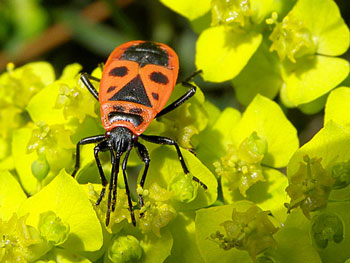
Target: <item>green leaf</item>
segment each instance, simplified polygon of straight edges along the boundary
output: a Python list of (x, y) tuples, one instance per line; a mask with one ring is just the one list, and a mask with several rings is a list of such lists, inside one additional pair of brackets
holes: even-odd
[(202, 16), (210, 10), (211, 4), (211, 0), (201, 0), (200, 4), (195, 0), (160, 0), (160, 2), (167, 6), (167, 7), (191, 20), (193, 20)]
[(232, 79), (237, 75), (238, 75), (258, 48), (262, 40), (262, 35), (253, 31), (245, 32), (236, 32), (225, 26), (217, 26), (209, 28), (202, 32), (197, 42), (196, 49), (196, 64), (197, 68), (203, 70), (203, 78), (208, 81), (216, 82), (220, 82)]
[(268, 142), (267, 151), (261, 163), (273, 167), (281, 167), (286, 166), (291, 156), (298, 149), (298, 142), (297, 131), (285, 116), (278, 104), (260, 95), (257, 95), (247, 108), (242, 117), (239, 123), (232, 131), (232, 135), (235, 141), (235, 145), (240, 145), (240, 143), (254, 132), (256, 132), (258, 136), (263, 138)]
[(61, 220), (69, 225), (70, 229), (70, 233), (66, 242), (60, 246), (75, 251), (94, 251), (99, 249), (102, 245), (102, 239), (103, 241), (101, 226), (99, 221), (86, 193), (85, 193), (83, 189), (72, 177), (62, 170), (52, 182), (35, 195), (27, 199), (23, 204), (19, 210), (20, 214), (24, 215), (29, 212), (28, 222), (30, 225), (37, 226), (41, 214), (48, 211), (53, 211)]
[(26, 200), (26, 196), (17, 180), (7, 171), (1, 171), (0, 174), (0, 216), (1, 220), (6, 221), (10, 219), (13, 213), (16, 213), (21, 204)]
[[(194, 200), (189, 202), (181, 202), (174, 199), (173, 204), (177, 211), (197, 209), (198, 208), (207, 206), (215, 202), (217, 197), (217, 181), (214, 175), (191, 153), (185, 150), (181, 151), (190, 172), (189, 175), (185, 175), (175, 150), (169, 147), (163, 147), (156, 148), (151, 154), (150, 157), (151, 161), (147, 179), (144, 187), (148, 189), (152, 182), (157, 182), (162, 188), (171, 189), (171, 184), (175, 178), (182, 177), (186, 178), (188, 176), (190, 179), (192, 175), (195, 176), (205, 184), (209, 188), (205, 190), (196, 183), (192, 180)], [(181, 191), (185, 189), (180, 189)]]
[(350, 111), (350, 103), (349, 105), (350, 97), (350, 88), (346, 87), (339, 87), (331, 92), (327, 100), (325, 111), (324, 123), (326, 124), (331, 120), (337, 123), (345, 128), (350, 129), (350, 120), (347, 115)]
[(218, 258), (223, 263), (230, 263), (234, 262), (247, 263), (252, 263), (251, 259), (249, 255), (246, 251), (242, 251), (235, 249), (228, 250), (226, 251), (219, 247), (219, 245), (209, 238), (210, 236), (217, 231), (224, 232), (224, 228), (221, 224), (226, 221), (232, 220), (232, 212), (234, 208), (240, 211), (244, 211), (248, 208), (254, 204), (248, 201), (240, 201), (230, 205), (225, 205), (203, 209), (196, 211), (196, 219), (195, 223), (196, 229), (196, 238), (199, 249), (202, 256), (205, 262), (210, 263), (218, 262)]
[[(331, 0), (299, 0), (294, 7), (292, 11), (293, 15), (300, 19), (311, 32), (313, 36), (313, 39), (316, 43), (317, 48), (316, 53), (329, 56), (337, 56), (343, 54), (348, 49), (350, 41), (350, 34), (347, 26), (342, 18), (337, 4)], [(314, 9), (316, 5), (318, 9)]]
[(349, 73), (349, 62), (340, 58), (329, 57), (317, 55), (312, 56), (306, 56), (297, 60), (295, 64), (286, 60), (282, 68), (282, 77), (286, 86), (286, 97), (296, 106), (313, 101), (314, 100), (328, 92), (344, 80)]
[(278, 58), (275, 53), (270, 53), (265, 42), (263, 42), (255, 53), (249, 61), (247, 65), (236, 78), (232, 81), (236, 92), (237, 99), (244, 105), (248, 105), (252, 101), (256, 94), (260, 94), (271, 99), (272, 99), (277, 95), (280, 88), (283, 83), (282, 79), (280, 75), (280, 66)]

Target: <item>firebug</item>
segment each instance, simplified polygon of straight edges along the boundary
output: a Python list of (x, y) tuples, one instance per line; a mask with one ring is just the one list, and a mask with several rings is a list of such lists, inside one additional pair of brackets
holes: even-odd
[[(175, 146), (182, 168), (185, 174), (189, 172), (178, 144), (172, 139), (165, 137), (144, 135), (143, 133), (153, 120), (175, 109), (196, 93), (196, 87), (188, 82), (201, 71), (198, 71), (184, 81), (183, 85), (189, 87), (188, 92), (166, 107), (165, 106), (175, 86), (178, 77), (179, 65), (178, 57), (174, 50), (165, 44), (146, 41), (130, 41), (116, 48), (110, 55), (104, 67), (101, 80), (84, 73), (81, 74), (81, 80), (90, 92), (100, 103), (101, 120), (105, 130), (105, 134), (93, 136), (81, 139), (77, 144), (76, 151), (76, 163), (72, 176), (75, 176), (80, 166), (80, 146), (85, 144), (98, 143), (93, 150), (103, 187), (96, 205), (100, 203), (105, 194), (108, 183), (103, 171), (99, 157), (99, 152), (110, 151), (112, 168), (109, 186), (106, 220), (106, 225), (109, 226), (110, 212), (115, 210), (117, 189), (117, 181), (121, 156), (126, 153), (121, 165), (132, 223), (136, 225), (127, 178), (126, 170), (128, 158), (131, 151), (134, 147), (145, 166), (139, 186), (143, 188), (150, 162), (149, 154), (145, 146), (138, 140), (139, 138), (152, 143)], [(90, 80), (100, 81), (99, 92), (95, 89)], [(205, 189), (208, 187), (193, 175), (193, 180), (197, 182)], [(144, 206), (143, 196), (139, 195), (140, 207)]]

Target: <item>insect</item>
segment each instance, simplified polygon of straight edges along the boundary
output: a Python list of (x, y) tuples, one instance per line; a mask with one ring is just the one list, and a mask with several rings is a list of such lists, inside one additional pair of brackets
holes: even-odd
[[(124, 158), (121, 165), (132, 223), (136, 225), (127, 178), (126, 170), (128, 158), (131, 150), (135, 148), (140, 158), (144, 163), (144, 169), (139, 185), (143, 189), (150, 162), (149, 154), (145, 146), (138, 140), (139, 138), (152, 143), (167, 145), (173, 145), (176, 149), (180, 163), (185, 174), (189, 173), (178, 144), (172, 139), (166, 137), (145, 135), (143, 133), (154, 118), (158, 118), (178, 107), (195, 94), (197, 88), (188, 82), (200, 71), (195, 73), (182, 83), (189, 88), (188, 92), (166, 107), (165, 106), (176, 83), (179, 67), (178, 57), (174, 50), (164, 44), (145, 41), (132, 41), (123, 44), (115, 49), (109, 57), (103, 70), (101, 80), (82, 72), (81, 80), (88, 90), (100, 103), (101, 120), (105, 130), (105, 134), (93, 136), (81, 139), (76, 145), (76, 162), (72, 176), (75, 176), (80, 166), (80, 145), (95, 143), (94, 155), (102, 183), (102, 190), (95, 205), (99, 205), (105, 194), (108, 183), (103, 171), (99, 157), (99, 152), (110, 151), (112, 168), (109, 186), (106, 219), (106, 226), (109, 225), (111, 211), (115, 210), (117, 191), (117, 182), (121, 157), (125, 153)], [(100, 81), (99, 94), (89, 80)], [(197, 182), (205, 189), (208, 187), (193, 175), (193, 180)], [(138, 197), (141, 209), (145, 204), (141, 193)]]

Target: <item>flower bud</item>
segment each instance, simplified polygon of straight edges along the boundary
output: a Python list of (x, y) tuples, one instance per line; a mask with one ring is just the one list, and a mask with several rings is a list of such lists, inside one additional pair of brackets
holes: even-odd
[(113, 239), (112, 244), (108, 249), (108, 258), (114, 263), (128, 263), (137, 262), (141, 259), (142, 253), (142, 248), (139, 241), (134, 236), (128, 235), (126, 236), (118, 236)]
[(169, 190), (173, 192), (173, 198), (181, 202), (188, 203), (194, 200), (197, 196), (198, 184), (194, 183), (190, 176), (184, 175), (181, 173), (182, 174), (178, 174), (173, 177), (171, 182), (169, 185)]
[(339, 216), (333, 213), (323, 213), (313, 218), (312, 223), (311, 232), (313, 240), (317, 247), (324, 249), (328, 246), (328, 243), (332, 241), (336, 243), (340, 243), (344, 237), (344, 227), (343, 223), (339, 217)]
[(41, 236), (55, 246), (57, 246), (63, 243), (67, 240), (70, 230), (70, 229), (69, 225), (64, 223), (54, 212), (50, 211), (43, 213), (40, 216), (38, 226)]
[(44, 158), (40, 158), (40, 157), (32, 163), (31, 168), (33, 174), (37, 179), (37, 180), (41, 182), (42, 180), (46, 178), (47, 174), (49, 173), (50, 167), (45, 157)]

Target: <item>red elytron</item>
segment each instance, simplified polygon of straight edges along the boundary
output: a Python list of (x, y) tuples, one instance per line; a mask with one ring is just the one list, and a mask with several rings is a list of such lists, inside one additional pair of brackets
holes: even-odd
[[(125, 156), (122, 163), (122, 168), (132, 223), (136, 225), (127, 179), (126, 170), (127, 162), (131, 149), (135, 147), (141, 159), (146, 165), (139, 186), (143, 188), (150, 161), (149, 155), (145, 146), (139, 142), (139, 138), (153, 143), (170, 145), (174, 145), (184, 172), (189, 173), (178, 145), (175, 141), (169, 138), (158, 136), (151, 136), (142, 134), (154, 118), (160, 117), (179, 106), (195, 94), (196, 87), (187, 82), (200, 72), (194, 74), (182, 84), (190, 88), (188, 92), (166, 107), (165, 106), (176, 83), (179, 67), (178, 56), (171, 48), (164, 44), (145, 41), (130, 41), (116, 48), (109, 57), (104, 67), (101, 80), (95, 78), (85, 73), (81, 74), (81, 80), (92, 94), (100, 103), (101, 118), (106, 134), (84, 138), (78, 142), (76, 152), (76, 164), (72, 177), (76, 174), (80, 165), (80, 145), (92, 143), (97, 143), (94, 150), (94, 154), (101, 178), (103, 188), (99, 198), (96, 203), (97, 206), (104, 196), (107, 183), (98, 155), (99, 151), (110, 151), (112, 167), (111, 176), (109, 184), (108, 205), (105, 225), (109, 225), (110, 215), (110, 209), (115, 210), (118, 174), (121, 155), (125, 152)], [(89, 80), (89, 79), (100, 81), (99, 94)], [(199, 183), (204, 189), (208, 188), (199, 179), (193, 176), (193, 180)], [(139, 198), (141, 208), (144, 205), (142, 195)]]

